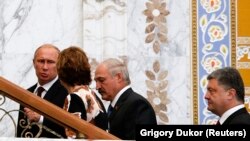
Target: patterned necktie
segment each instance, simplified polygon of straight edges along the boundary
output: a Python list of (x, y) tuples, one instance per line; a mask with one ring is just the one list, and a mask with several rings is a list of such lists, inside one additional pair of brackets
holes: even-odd
[(45, 90), (43, 87), (39, 87), (37, 90), (37, 96), (41, 97), (42, 92)]

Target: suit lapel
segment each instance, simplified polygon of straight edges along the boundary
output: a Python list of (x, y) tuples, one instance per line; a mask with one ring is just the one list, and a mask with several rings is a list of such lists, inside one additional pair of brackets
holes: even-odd
[(49, 89), (45, 95), (44, 98), (45, 99), (50, 101), (51, 100), (54, 98), (54, 94), (58, 93), (57, 92), (59, 83), (60, 83), (58, 79)]
[(34, 93), (35, 89), (37, 86), (37, 84), (34, 85), (27, 90), (33, 93)]
[(126, 101), (126, 100), (131, 93), (133, 92), (131, 88), (130, 88), (126, 90), (120, 97), (114, 107), (114, 109), (110, 116), (110, 119), (112, 119), (123, 105), (124, 105), (124, 101)]
[[(44, 99), (49, 100), (53, 99), (54, 96), (52, 95), (55, 93), (57, 93), (58, 88), (60, 84), (60, 82), (58, 79), (49, 89), (43, 98)], [(30, 88), (27, 90), (29, 91), (33, 93), (34, 93), (35, 89), (37, 86), (37, 84), (34, 85)]]

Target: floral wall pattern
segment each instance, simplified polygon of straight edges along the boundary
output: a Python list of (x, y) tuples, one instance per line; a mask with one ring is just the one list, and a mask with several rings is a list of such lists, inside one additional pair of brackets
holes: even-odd
[(199, 66), (198, 64), (199, 72), (198, 70), (199, 82), (198, 84), (199, 88), (199, 116), (200, 120), (199, 123), (204, 124), (212, 124), (217, 117), (206, 109), (207, 105), (206, 101), (204, 98), (207, 83), (206, 76), (213, 71), (220, 68), (227, 66), (231, 66), (231, 38), (230, 34), (231, 30), (230, 26), (231, 22), (230, 13), (230, 3), (225, 0), (202, 0), (197, 2), (198, 14), (197, 13), (198, 18), (197, 23), (197, 31), (199, 36), (197, 37), (198, 43), (197, 47), (199, 56), (198, 54)]
[(169, 13), (169, 12), (166, 8), (166, 2), (161, 0), (151, 0), (148, 2), (146, 2), (146, 6), (147, 8), (148, 9), (144, 10), (144, 15), (147, 16), (146, 22), (148, 23), (147, 28), (146, 26), (145, 32), (147, 35), (146, 39), (145, 40), (146, 43), (150, 43), (153, 42), (153, 49), (156, 54), (159, 53), (160, 49), (160, 44), (168, 43), (167, 42), (167, 34), (166, 17)]
[[(166, 2), (161, 0), (149, 0), (151, 1), (145, 3), (147, 8), (148, 9), (144, 10), (144, 14), (147, 18), (146, 19), (146, 23), (148, 23), (147, 28), (146, 26), (145, 32), (147, 35), (145, 41), (145, 43), (152, 43), (153, 50), (155, 54), (158, 54), (163, 46), (163, 44), (167, 43), (167, 30), (166, 21), (167, 23), (166, 17), (169, 13), (169, 12), (166, 8)], [(153, 107), (156, 113), (159, 117), (159, 119), (165, 123), (169, 122), (168, 116), (166, 115), (167, 109), (167, 105), (170, 101), (167, 97), (167, 87), (168, 83), (167, 76), (168, 72), (167, 70), (163, 70), (159, 72), (161, 68), (160, 69), (161, 63), (157, 60), (155, 60), (155, 61), (152, 66), (153, 66), (153, 71), (149, 70), (146, 70), (145, 73), (148, 79), (147, 81), (146, 79), (146, 85), (148, 89), (147, 92), (148, 99), (151, 104)]]

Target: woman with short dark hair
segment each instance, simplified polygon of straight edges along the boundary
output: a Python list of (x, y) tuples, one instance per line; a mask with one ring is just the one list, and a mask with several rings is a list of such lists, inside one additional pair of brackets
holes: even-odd
[[(104, 106), (102, 102), (89, 87), (89, 85), (91, 82), (91, 71), (87, 56), (83, 50), (78, 47), (72, 46), (65, 49), (60, 53), (57, 64), (57, 69), (59, 78), (62, 84), (68, 91), (68, 95), (65, 101), (64, 109), (71, 113), (72, 113), (80, 118), (92, 123), (98, 127), (104, 130), (107, 128), (107, 119), (106, 112)], [(76, 138), (80, 135), (70, 130), (66, 129), (66, 133), (69, 138)]]

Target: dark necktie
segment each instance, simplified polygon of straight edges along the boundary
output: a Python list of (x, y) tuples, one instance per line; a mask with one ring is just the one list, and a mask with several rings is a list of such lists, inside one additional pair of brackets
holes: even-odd
[(111, 114), (114, 108), (113, 108), (111, 104), (110, 104), (108, 108), (108, 114), (107, 112), (108, 116), (109, 118)]
[(44, 88), (40, 86), (37, 90), (37, 96), (41, 97), (42, 92), (45, 90)]
[(219, 121), (219, 119), (216, 124), (217, 125), (221, 125)]

